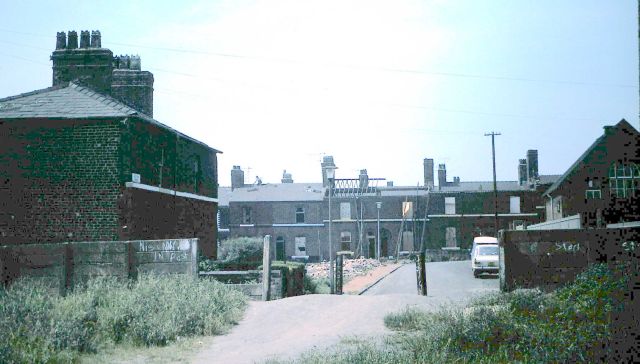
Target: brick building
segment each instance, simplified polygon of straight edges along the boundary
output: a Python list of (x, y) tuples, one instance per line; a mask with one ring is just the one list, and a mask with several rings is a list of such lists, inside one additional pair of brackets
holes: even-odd
[(544, 192), (546, 200), (547, 222), (533, 228), (584, 228), (603, 227), (607, 225), (640, 221), (640, 133), (624, 119), (613, 126), (604, 126), (604, 132), (576, 161), (557, 181)]
[(82, 31), (79, 48), (76, 32), (58, 33), (56, 49), (53, 53), (53, 87), (6, 98), (0, 100), (0, 245), (52, 242), (181, 238), (198, 237), (200, 250), (209, 257), (216, 253), (217, 155), (218, 151), (153, 119), (152, 91), (153, 75), (140, 69), (139, 58), (113, 57), (111, 51), (100, 47), (100, 33)]
[[(432, 159), (424, 159), (425, 180), (423, 186), (375, 186), (364, 169), (358, 179), (353, 179), (354, 188), (346, 189), (334, 184), (331, 206), (332, 236), (335, 250), (350, 250), (367, 257), (374, 257), (380, 221), (380, 243), (383, 256), (396, 256), (399, 244), (401, 252), (419, 250), (424, 242), (426, 249), (467, 249), (476, 235), (495, 235), (494, 220), (494, 195), (492, 182), (461, 182), (459, 177), (447, 182), (445, 165), (439, 165), (437, 186), (434, 180), (434, 165)], [(308, 255), (311, 260), (326, 259), (329, 255), (329, 182), (325, 177), (324, 169), (333, 162), (333, 157), (325, 157), (321, 166), (324, 183), (294, 183), (288, 174), (284, 173), (282, 183), (245, 186), (241, 168), (235, 165), (232, 171), (232, 187), (221, 188), (220, 196), (225, 195), (226, 215), (221, 217), (221, 228), (228, 229), (229, 236), (257, 236), (269, 234), (275, 238), (278, 255)], [(539, 176), (537, 169), (537, 151), (529, 151), (527, 164), (533, 168), (524, 170), (525, 176), (518, 181), (498, 181), (498, 229), (504, 229), (520, 225), (534, 224), (544, 220), (544, 202), (541, 192), (560, 176)], [(305, 254), (298, 247), (305, 245)], [(357, 190), (366, 193), (358, 195)]]

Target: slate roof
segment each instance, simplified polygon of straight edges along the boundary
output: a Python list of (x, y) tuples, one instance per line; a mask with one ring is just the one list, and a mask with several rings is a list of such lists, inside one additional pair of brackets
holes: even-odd
[[(445, 186), (441, 189), (437, 186), (430, 192), (434, 193), (465, 192), (493, 192), (493, 181), (462, 181), (456, 186)], [(416, 187), (406, 186), (395, 186), (391, 187), (380, 187), (381, 196), (414, 196), (417, 194), (420, 196), (426, 195), (427, 191), (421, 186), (416, 192)], [(497, 191), (524, 191), (531, 190), (527, 184), (521, 186), (517, 181), (497, 181)], [(561, 175), (539, 175), (539, 185), (549, 185), (556, 181)]]
[[(322, 201), (325, 190), (321, 183), (281, 183), (276, 184), (252, 185), (234, 189), (229, 195), (228, 202), (268, 202), (303, 201)], [(219, 198), (221, 198), (220, 190), (229, 187), (223, 187), (218, 190), (219, 194)]]
[(593, 152), (597, 150), (604, 141), (618, 130), (625, 130), (631, 132), (639, 133), (624, 119), (623, 119), (614, 126), (606, 126), (604, 129), (611, 128), (613, 132), (606, 132), (595, 140), (593, 144), (569, 167), (569, 169), (544, 192), (544, 195), (549, 195), (561, 186), (563, 182), (571, 176), (589, 160)]
[(229, 201), (231, 197), (232, 193), (232, 191), (231, 187), (218, 187), (218, 206), (227, 206), (229, 205)]
[(0, 99), (0, 119), (52, 118), (61, 119), (81, 119), (127, 117), (137, 117), (162, 128), (176, 133), (180, 136), (202, 145), (219, 153), (221, 152), (199, 141), (179, 132), (164, 124), (108, 96), (101, 94), (90, 89), (73, 83), (69, 83)]

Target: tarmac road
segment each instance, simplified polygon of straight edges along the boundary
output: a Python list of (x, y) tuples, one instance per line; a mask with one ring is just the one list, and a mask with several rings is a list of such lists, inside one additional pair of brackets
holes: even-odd
[[(484, 275), (478, 278), (473, 277), (470, 261), (458, 261), (454, 262), (435, 262), (426, 264), (427, 276), (427, 297), (442, 302), (450, 301), (460, 303), (476, 295), (499, 290), (499, 280), (497, 275)], [(417, 284), (415, 264), (407, 264), (396, 271), (366, 291), (364, 295), (411, 294), (417, 294)]]
[(275, 358), (292, 359), (309, 350), (325, 348), (340, 342), (341, 338), (356, 336), (360, 338), (391, 333), (384, 325), (383, 320), (388, 313), (400, 311), (408, 306), (416, 306), (426, 310), (435, 310), (442, 304), (461, 303), (475, 295), (498, 290), (498, 279), (473, 279), (469, 261), (427, 263), (428, 297), (417, 295), (415, 269), (415, 264), (407, 264), (385, 278), (362, 295), (307, 295), (266, 302), (252, 301), (243, 320), (226, 335), (215, 337), (213, 344), (196, 355), (193, 362), (200, 363), (253, 363)]

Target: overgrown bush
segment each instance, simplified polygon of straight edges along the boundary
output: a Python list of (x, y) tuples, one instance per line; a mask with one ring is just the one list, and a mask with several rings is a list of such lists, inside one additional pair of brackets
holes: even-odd
[(220, 260), (227, 262), (234, 262), (253, 261), (262, 262), (263, 239), (256, 237), (240, 237), (238, 238), (228, 239), (221, 242), (219, 256)]
[(102, 346), (116, 344), (125, 340), (136, 345), (165, 345), (179, 337), (195, 335), (210, 335), (222, 333), (241, 318), (246, 302), (244, 295), (219, 283), (182, 276), (163, 276), (143, 275), (136, 281), (123, 282), (112, 279), (96, 279), (62, 298), (55, 290), (33, 279), (22, 279), (13, 283), (10, 288), (0, 292), (0, 362), (25, 362), (36, 363), (73, 361), (82, 352), (94, 352)]
[(199, 256), (199, 262), (198, 267), (200, 271), (233, 270), (245, 270), (256, 269), (262, 263), (263, 253), (263, 242), (262, 238), (256, 237), (239, 237), (225, 240), (220, 243), (220, 247), (218, 253), (218, 259), (214, 260)]
[(304, 294), (305, 288), (304, 284), (305, 270), (305, 265), (304, 263), (288, 261), (289, 262), (277, 261), (273, 261), (271, 265), (271, 269), (280, 271), (283, 278), (282, 291), (282, 297), (290, 297)]
[(330, 294), (330, 283), (328, 278), (314, 278), (310, 276), (304, 275), (304, 294)]

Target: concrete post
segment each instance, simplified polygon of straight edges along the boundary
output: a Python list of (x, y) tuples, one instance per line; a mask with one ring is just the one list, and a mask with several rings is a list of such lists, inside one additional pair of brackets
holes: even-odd
[(270, 292), (271, 264), (270, 245), (271, 239), (271, 235), (265, 235), (263, 243), (263, 264), (262, 301), (270, 301)]

